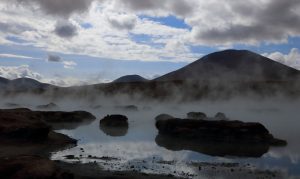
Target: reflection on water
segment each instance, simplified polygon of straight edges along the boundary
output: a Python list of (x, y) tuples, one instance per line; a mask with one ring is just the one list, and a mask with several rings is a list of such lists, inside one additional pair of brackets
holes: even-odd
[[(61, 130), (59, 131), (79, 140), (78, 147), (52, 154), (52, 158), (71, 162), (73, 160), (67, 160), (63, 157), (66, 155), (84, 156), (79, 160), (84, 163), (95, 161), (105, 169), (121, 171), (122, 170), (136, 170), (147, 173), (158, 173), (171, 174), (181, 176), (200, 177), (211, 176), (227, 178), (232, 178), (232, 170), (224, 168), (219, 170), (220, 174), (210, 167), (209, 170), (199, 170), (198, 166), (191, 165), (191, 162), (234, 163), (239, 163), (242, 165), (250, 164), (251, 166), (246, 173), (238, 168), (234, 170), (235, 176), (240, 176), (246, 178), (251, 178), (250, 173), (257, 169), (274, 171), (278, 172), (277, 178), (300, 177), (300, 143), (298, 142), (300, 122), (298, 118), (298, 110), (299, 102), (290, 102), (285, 104), (281, 101), (258, 102), (244, 101), (237, 102), (215, 103), (201, 103), (179, 106), (157, 106), (151, 110), (135, 112), (128, 112), (112, 110), (104, 107), (97, 110), (87, 109), (99, 118), (90, 124), (86, 125), (70, 130)], [(186, 141), (181, 141), (162, 138), (158, 136), (158, 132), (155, 127), (155, 118), (158, 114), (167, 113), (179, 117), (185, 117), (185, 114), (190, 111), (201, 111), (211, 116), (218, 112), (224, 112), (231, 120), (239, 120), (251, 122), (259, 122), (266, 126), (275, 137), (287, 140), (289, 146), (276, 148), (265, 145), (256, 146), (254, 145), (233, 145), (218, 143), (193, 143)], [(107, 114), (118, 113), (128, 116), (129, 128), (120, 130), (105, 129), (99, 126), (99, 120)], [(117, 158), (120, 160), (102, 160), (101, 157), (110, 157)], [(89, 155), (95, 156), (99, 158), (88, 158)], [(120, 137), (111, 137), (116, 135)], [(83, 148), (84, 152), (79, 149)], [(267, 110), (271, 108), (275, 110)]]
[(128, 126), (120, 127), (111, 127), (103, 125), (100, 125), (100, 129), (106, 134), (113, 137), (124, 136), (127, 134), (128, 130)]
[(223, 157), (226, 156), (249, 157), (255, 157), (257, 158), (268, 152), (270, 145), (267, 143), (256, 143), (250, 142), (250, 143), (246, 141), (242, 143), (240, 142), (232, 142), (212, 141), (208, 141), (181, 139), (166, 136), (158, 134), (155, 140), (157, 145), (164, 147), (169, 150), (177, 151), (184, 150), (188, 150), (193, 151), (212, 156), (219, 156)]

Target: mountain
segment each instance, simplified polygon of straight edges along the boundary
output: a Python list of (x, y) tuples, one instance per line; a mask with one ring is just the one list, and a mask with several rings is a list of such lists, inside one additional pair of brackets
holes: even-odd
[(144, 82), (148, 81), (148, 80), (138, 75), (126, 75), (128, 76), (124, 76), (117, 79), (112, 82), (115, 83), (125, 83), (140, 82)]
[(1, 77), (0, 78), (0, 88), (2, 88), (6, 86), (9, 82), (9, 80), (5, 78)]
[(47, 89), (47, 88), (52, 86), (52, 85), (44, 83), (42, 83), (36, 80), (29, 78), (21, 78), (13, 80), (10, 80), (0, 77), (0, 84), (1, 90), (12, 91), (23, 91), (36, 90), (40, 90)]
[(222, 81), (285, 81), (294, 80), (300, 76), (300, 71), (282, 64), (260, 55), (246, 50), (227, 50), (223, 51), (210, 54), (176, 71), (169, 73), (153, 80), (158, 81), (175, 81), (179, 80), (207, 81), (213, 80)]

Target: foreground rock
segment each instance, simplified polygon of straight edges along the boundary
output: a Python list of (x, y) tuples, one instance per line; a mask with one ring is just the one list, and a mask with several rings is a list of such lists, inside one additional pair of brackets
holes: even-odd
[(286, 141), (275, 139), (263, 125), (259, 123), (248, 123), (239, 121), (235, 121), (219, 120), (219, 121), (184, 119), (180, 119), (172, 118), (174, 119), (160, 120), (156, 121), (156, 126), (159, 131), (159, 134), (178, 138), (185, 139), (189, 139), (205, 141), (235, 142), (258, 143), (266, 143), (272, 145), (286, 145)]
[(128, 122), (128, 118), (126, 116), (120, 115), (107, 115), (107, 116), (100, 120), (100, 129), (106, 134), (112, 136), (123, 136), (127, 134), (129, 126)]
[(27, 109), (12, 109), (10, 110), (0, 110), (0, 156), (7, 156), (21, 154), (32, 154), (30, 153), (45, 155), (52, 151), (56, 151), (62, 149), (76, 145), (77, 141), (68, 137), (67, 135), (59, 134), (51, 130), (51, 127), (44, 122), (36, 113)]
[(69, 173), (63, 172), (58, 168), (56, 167), (55, 163), (45, 158), (44, 158), (37, 156), (17, 156), (16, 157), (6, 158), (4, 159), (0, 159), (0, 168), (1, 178), (15, 178), (22, 179), (29, 178), (42, 179), (49, 178), (54, 179), (71, 178), (75, 177), (73, 175)]
[(44, 140), (48, 138), (48, 133), (50, 132), (50, 128), (47, 124), (40, 120), (40, 118), (29, 110), (30, 109), (17, 109), (15, 110), (0, 110), (0, 138), (4, 139), (24, 139), (32, 141), (35, 141), (40, 140), (38, 141)]

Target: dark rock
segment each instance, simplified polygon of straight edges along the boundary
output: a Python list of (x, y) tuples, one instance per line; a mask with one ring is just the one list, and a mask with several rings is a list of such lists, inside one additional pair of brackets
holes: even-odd
[(92, 121), (97, 118), (90, 113), (85, 111), (61, 112), (63, 111), (45, 111), (43, 112), (35, 112), (45, 121), (51, 123), (68, 122), (72, 123), (73, 122), (79, 122)]
[(32, 115), (31, 111), (27, 109), (18, 109), (14, 110), (12, 109), (10, 110), (0, 110), (0, 137), (2, 138), (19, 139), (34, 140), (32, 141), (39, 140), (44, 140), (48, 138), (48, 134), (50, 131), (50, 126), (49, 126), (42, 121), (36, 115)]
[(187, 118), (190, 119), (204, 119), (208, 116), (204, 113), (200, 112), (191, 112), (187, 113)]
[(108, 115), (106, 116), (102, 119), (100, 121), (100, 125), (103, 125), (111, 127), (119, 127), (128, 126), (128, 118), (126, 116), (122, 115)]
[(107, 116), (100, 120), (100, 129), (105, 133), (108, 135), (113, 136), (123, 136), (127, 134), (129, 126), (128, 122), (128, 118), (126, 116), (120, 115), (107, 115)]
[(0, 159), (0, 168), (1, 178), (10, 178), (27, 179), (31, 178), (40, 179), (49, 178), (56, 179), (66, 178), (71, 178), (75, 177), (73, 175), (69, 173), (63, 172), (58, 168), (56, 167), (55, 163), (48, 159), (37, 156), (19, 156), (15, 157), (2, 159)]
[(37, 106), (37, 109), (46, 109), (51, 110), (59, 108), (58, 107), (56, 104), (51, 102), (51, 103), (45, 105), (41, 105)]
[(159, 134), (174, 137), (186, 139), (214, 141), (233, 142), (237, 142), (246, 141), (250, 143), (266, 143), (272, 145), (272, 143), (277, 143), (273, 141), (278, 141), (278, 144), (282, 142), (284, 145), (284, 141), (276, 139), (276, 140), (262, 124), (258, 123), (249, 122), (249, 123), (238, 121), (228, 121), (224, 120), (216, 121), (203, 120), (183, 119), (177, 119), (173, 119), (161, 120), (156, 121), (156, 126), (159, 131)]
[(75, 156), (73, 155), (68, 155), (64, 156), (65, 158), (71, 160), (71, 159), (75, 159)]
[(215, 119), (218, 120), (227, 120), (226, 115), (223, 113), (219, 112), (215, 115)]
[(161, 120), (165, 120), (175, 118), (173, 116), (166, 114), (162, 114), (158, 115), (155, 119), (156, 121)]
[(0, 110), (0, 156), (9, 156), (29, 154), (39, 154), (45, 156), (51, 152), (64, 149), (68, 147), (72, 147), (76, 145), (77, 141), (65, 135), (61, 134), (51, 131), (51, 127), (46, 124), (40, 118), (35, 112), (28, 110), (30, 109), (18, 109)]

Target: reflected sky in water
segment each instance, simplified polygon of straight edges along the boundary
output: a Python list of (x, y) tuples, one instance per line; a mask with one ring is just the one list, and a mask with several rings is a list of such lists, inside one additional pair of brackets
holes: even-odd
[[(70, 162), (73, 160), (65, 160), (64, 155), (73, 155), (78, 156), (82, 155), (81, 162), (98, 162), (104, 169), (113, 170), (131, 170), (133, 165), (136, 170), (148, 173), (161, 173), (185, 176), (180, 174), (183, 172), (191, 174), (190, 177), (201, 176), (198, 169), (190, 163), (193, 162), (225, 162), (232, 163), (239, 162), (241, 165), (251, 163), (249, 170), (253, 169), (272, 170), (280, 172), (280, 177), (300, 177), (300, 145), (298, 138), (300, 135), (300, 121), (298, 111), (299, 101), (294, 101), (284, 102), (279, 100), (275, 101), (254, 101), (235, 100), (237, 101), (217, 102), (207, 102), (179, 105), (156, 104), (152, 109), (141, 110), (134, 112), (119, 111), (108, 107), (104, 107), (97, 110), (89, 109), (85, 109), (97, 116), (97, 120), (92, 123), (83, 125), (73, 129), (58, 131), (79, 140), (78, 146), (74, 148), (52, 154), (52, 159), (56, 159)], [(251, 122), (259, 122), (265, 125), (270, 132), (274, 137), (287, 140), (289, 146), (283, 147), (270, 147), (269, 151), (258, 158), (246, 158), (230, 156), (222, 157), (210, 156), (202, 153), (185, 150), (181, 151), (173, 151), (157, 145), (155, 141), (158, 132), (155, 127), (155, 117), (162, 113), (167, 113), (177, 117), (185, 117), (186, 113), (192, 111), (199, 111), (204, 112), (209, 116), (213, 116), (218, 112), (224, 112), (231, 120), (239, 120)], [(106, 134), (99, 128), (99, 120), (108, 114), (125, 114), (129, 119), (129, 128), (125, 136), (113, 137)], [(88, 158), (89, 155), (97, 157), (112, 157), (118, 159), (112, 160), (92, 159)], [(230, 178), (230, 172), (225, 171), (220, 175), (224, 178)], [(239, 174), (245, 178), (247, 177), (244, 172)], [(83, 148), (84, 152), (79, 149)], [(238, 171), (235, 176), (239, 175)]]

